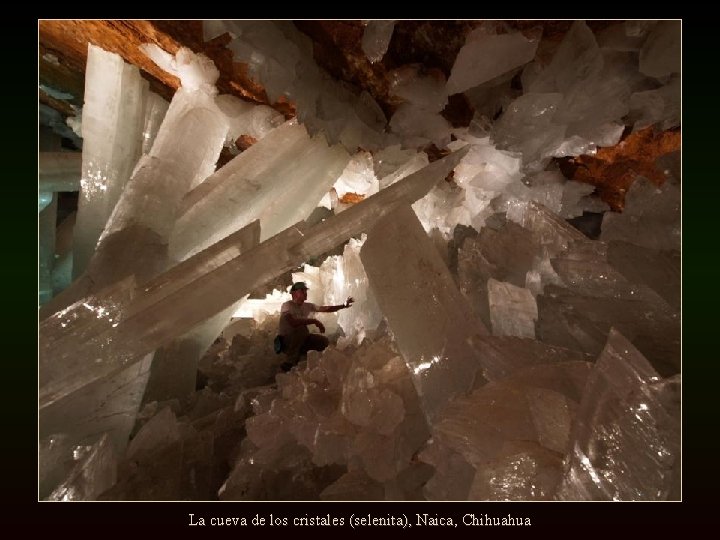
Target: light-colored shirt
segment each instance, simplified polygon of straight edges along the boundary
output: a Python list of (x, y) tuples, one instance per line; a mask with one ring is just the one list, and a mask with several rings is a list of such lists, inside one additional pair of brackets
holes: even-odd
[(305, 302), (300, 306), (291, 300), (282, 304), (281, 309), (281, 313), (278, 333), (284, 336), (290, 335), (295, 330), (290, 323), (286, 315), (291, 314), (294, 318), (301, 319), (309, 318), (309, 315), (317, 311), (315, 303)]

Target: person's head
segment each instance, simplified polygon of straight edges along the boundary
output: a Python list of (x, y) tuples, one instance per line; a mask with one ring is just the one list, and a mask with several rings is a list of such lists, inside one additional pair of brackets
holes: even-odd
[(290, 289), (291, 296), (293, 301), (297, 303), (302, 304), (307, 298), (307, 290), (308, 288), (305, 282), (300, 281), (293, 284)]

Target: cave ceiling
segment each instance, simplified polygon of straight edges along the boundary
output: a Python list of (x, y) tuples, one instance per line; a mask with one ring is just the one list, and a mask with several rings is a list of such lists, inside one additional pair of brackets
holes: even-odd
[[(140, 50), (140, 44), (151, 43), (174, 55), (182, 46), (213, 59), (220, 73), (217, 85), (219, 92), (231, 94), (249, 102), (269, 105), (289, 119), (296, 115), (295, 104), (283, 99), (271, 103), (264, 88), (250, 77), (246, 65), (235, 61), (227, 46), (231, 38), (227, 33), (207, 42), (203, 41), (203, 22), (198, 20), (38, 20), (39, 102), (57, 111), (63, 119), (76, 115), (82, 106), (88, 43), (118, 54), (127, 62), (137, 66), (150, 84), (150, 89), (169, 101), (181, 83), (179, 79), (161, 69)], [(388, 93), (393, 70), (407, 65), (415, 65), (428, 72), (436, 70), (448, 78), (456, 57), (468, 33), (484, 22), (495, 25), (498, 32), (520, 31), (529, 36), (541, 36), (537, 57), (548, 62), (572, 24), (572, 20), (516, 20), (494, 21), (470, 20), (405, 20), (397, 21), (387, 52), (380, 62), (371, 63), (361, 49), (364, 20), (301, 20), (292, 23), (312, 40), (315, 61), (334, 78), (372, 94), (388, 119), (400, 104)], [(655, 165), (657, 157), (680, 149), (680, 129), (663, 132), (650, 128), (641, 132), (625, 134), (620, 148), (604, 149), (595, 156), (558, 159), (559, 165), (566, 177), (595, 185), (599, 196), (615, 210), (622, 210), (625, 193), (638, 173), (658, 182), (662, 182), (662, 174)], [(468, 126), (473, 116), (473, 107), (462, 93), (451, 96), (442, 114), (455, 127)], [(595, 33), (623, 21), (594, 20), (586, 23)], [(244, 138), (236, 143), (242, 151), (254, 141)], [(221, 164), (232, 157), (229, 152), (221, 156)], [(439, 156), (428, 149), (431, 160)]]

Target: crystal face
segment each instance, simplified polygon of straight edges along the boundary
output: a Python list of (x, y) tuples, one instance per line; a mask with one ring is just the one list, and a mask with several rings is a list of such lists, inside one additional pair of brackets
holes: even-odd
[[(473, 25), (444, 71), (417, 64), (393, 65), (409, 29), (402, 21), (365, 21), (357, 33), (357, 64), (369, 70), (392, 64), (384, 91), (394, 106), (382, 108), (370, 92), (336, 80), (317, 64), (311, 40), (290, 21), (202, 21), (204, 42), (223, 36), (233, 61), (287, 113), (222, 93), (226, 73), (209, 58), (181, 46), (173, 56), (155, 44), (142, 47), (149, 59), (181, 83), (169, 104), (151, 91), (137, 69), (112, 52), (89, 46), (82, 125), (83, 153), (41, 148), (39, 159), (39, 498), (46, 500), (491, 500), (495, 501), (678, 500), (681, 496), (681, 174), (678, 153), (667, 152), (654, 164), (666, 171), (662, 179), (634, 173), (621, 212), (610, 210), (593, 185), (570, 180), (565, 173), (574, 159), (624, 144), (628, 132), (646, 128), (677, 130), (680, 124), (680, 21), (619, 21), (601, 29), (575, 20), (550, 48), (539, 32), (487, 21)], [(331, 308), (315, 313), (330, 344), (322, 352), (310, 350), (292, 367), (273, 348), (282, 306), (296, 280), (308, 284), (308, 302)], [(74, 234), (59, 219), (59, 192), (80, 192)], [(58, 294), (55, 273), (66, 272), (68, 252), (75, 280)], [(574, 227), (581, 218), (595, 219), (595, 234)]]

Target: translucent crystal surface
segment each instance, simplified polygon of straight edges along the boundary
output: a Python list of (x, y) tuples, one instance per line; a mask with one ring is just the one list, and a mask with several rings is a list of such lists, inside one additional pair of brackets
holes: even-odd
[(681, 383), (680, 376), (663, 380), (634, 346), (615, 330), (610, 333), (607, 344), (588, 380), (588, 384), (578, 410), (571, 438), (572, 450), (565, 462), (563, 479), (558, 495), (561, 500), (660, 500), (679, 495), (678, 486), (674, 485), (678, 478), (680, 413), (679, 400)]
[(80, 182), (82, 163), (82, 154), (79, 152), (40, 152), (38, 164), (39, 168), (39, 174), (38, 183), (39, 191), (53, 192), (68, 191), (78, 191), (80, 187)]
[(112, 486), (116, 481), (117, 458), (109, 438), (104, 435), (96, 442), (89, 446), (78, 446), (73, 449), (74, 466), (68, 475), (52, 492), (47, 500), (64, 501), (94, 500), (103, 492)]
[[(454, 484), (467, 486), (458, 499), (525, 500), (547, 500), (553, 497), (562, 478), (562, 462), (577, 404), (580, 400), (591, 365), (584, 362), (559, 362), (520, 369), (509, 377), (486, 385), (452, 401), (433, 425), (433, 445), (419, 457), (436, 465), (435, 485)], [(455, 469), (440, 467), (436, 456), (457, 455), (456, 462), (466, 464)], [(442, 479), (443, 475), (469, 474), (474, 478), (469, 482), (454, 478)]]
[(73, 272), (76, 277), (86, 268), (101, 234), (140, 155), (142, 144), (142, 131), (144, 126), (142, 81), (138, 68), (125, 63), (119, 55), (105, 51), (91, 44), (88, 48), (88, 61), (86, 72), (85, 102), (83, 109), (83, 143), (81, 185), (81, 195), (78, 205), (78, 216), (75, 231)]
[(680, 210), (680, 186), (671, 181), (665, 181), (660, 187), (644, 178), (640, 177), (633, 184), (626, 195), (625, 208), (622, 213), (607, 213), (603, 220), (601, 241), (621, 240), (644, 247), (661, 250), (679, 250), (681, 233)]
[[(152, 288), (135, 297), (135, 284), (127, 280), (113, 293), (93, 298), (91, 302), (81, 301), (68, 310), (46, 321), (47, 330), (41, 329), (41, 366), (53, 366), (41, 378), (41, 406), (73, 391), (94, 380), (112, 373), (127, 363), (137, 361), (140, 356), (183, 334), (201, 322), (234, 303), (251, 290), (309, 258), (323, 253), (349, 238), (371, 227), (379, 217), (388, 214), (399, 201), (415, 200), (453, 169), (464, 154), (462, 150), (434, 163), (334, 217), (314, 226), (295, 225), (259, 245), (199, 274), (188, 271), (191, 279), (179, 285), (170, 281), (169, 288)], [(86, 303), (94, 314), (98, 309), (103, 317), (69, 334), (60, 330), (77, 319), (87, 320), (88, 316), (83, 309)], [(201, 252), (189, 265), (204, 268), (205, 257)], [(86, 340), (78, 345), (76, 332), (86, 332)], [(103, 360), (99, 363), (92, 362), (103, 349)], [(53, 346), (55, 339), (65, 339), (62, 347)], [(164, 276), (158, 276), (157, 283), (165, 283)]]
[(485, 326), (473, 316), (469, 306), (456, 287), (448, 270), (410, 207), (398, 207), (389, 219), (380, 220), (368, 237), (361, 251), (361, 258), (371, 286), (379, 305), (386, 317), (405, 360), (411, 372), (426, 413), (430, 419), (442, 409), (450, 398), (471, 388), (479, 367), (478, 352), (467, 341), (472, 335), (488, 333)]
[(465, 44), (458, 54), (452, 69), (447, 85), (448, 94), (454, 94), (479, 85), (513, 69), (523, 65), (533, 59), (538, 44), (538, 40), (528, 40), (521, 32), (505, 34), (494, 35), (487, 32), (481, 27), (472, 32), (467, 36)]
[[(187, 195), (183, 203), (183, 210), (174, 228), (170, 242), (170, 250), (175, 258), (182, 259), (210, 245), (255, 219), (261, 220), (261, 239), (267, 239), (294, 223), (306, 218), (337, 179), (349, 160), (347, 152), (340, 146), (328, 147), (322, 135), (310, 139), (304, 128), (293, 121), (289, 121), (223, 167), (204, 183)], [(288, 178), (293, 180), (289, 185)]]
[(386, 51), (394, 29), (395, 21), (389, 20), (370, 20), (364, 30), (361, 46), (366, 55), (371, 62), (376, 62), (382, 59)]
[(537, 306), (534, 298), (529, 290), (512, 284), (495, 280), (491, 278), (488, 282), (488, 299), (493, 335), (506, 335), (531, 338), (535, 338), (535, 328), (534, 323), (537, 318)]

